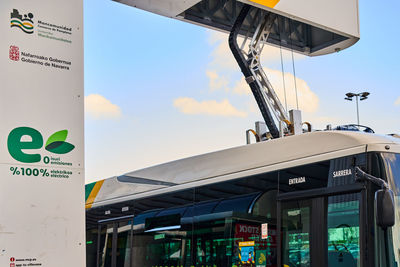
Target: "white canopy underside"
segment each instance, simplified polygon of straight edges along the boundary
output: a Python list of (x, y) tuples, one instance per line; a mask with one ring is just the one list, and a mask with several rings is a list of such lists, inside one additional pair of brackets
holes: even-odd
[(271, 11), (279, 16), (267, 42), (273, 45), (278, 45), (305, 55), (314, 56), (332, 53), (345, 49), (358, 41), (360, 36), (359, 29), (358, 0), (308, 0), (304, 1), (292, 0), (113, 0), (118, 2), (161, 15), (177, 19), (220, 31), (229, 32), (241, 8), (243, 3), (255, 6), (244, 25), (243, 36), (248, 29), (252, 33), (257, 25), (258, 18)]

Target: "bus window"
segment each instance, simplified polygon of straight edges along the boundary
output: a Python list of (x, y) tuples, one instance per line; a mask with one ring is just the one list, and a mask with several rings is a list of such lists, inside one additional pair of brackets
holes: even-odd
[(97, 254), (98, 234), (98, 227), (95, 228), (87, 229), (86, 234), (86, 267), (97, 267), (97, 258), (98, 254)]
[(191, 266), (190, 257), (189, 259), (185, 256), (190, 255), (190, 248), (191, 240), (186, 236), (188, 232), (183, 229), (178, 229), (174, 230), (163, 230), (152, 232), (135, 233), (133, 240), (133, 244), (131, 258), (132, 256), (133, 266), (151, 267), (160, 266)]
[(124, 222), (119, 222), (119, 223), (115, 225), (118, 227), (117, 236), (116, 246), (115, 250), (116, 254), (116, 267), (129, 267), (130, 265), (130, 256), (131, 238), (131, 234), (132, 222), (130, 221), (126, 221)]
[[(252, 208), (252, 214), (254, 217), (259, 216), (262, 223), (257, 223), (257, 236), (252, 237), (255, 242), (255, 258), (257, 262), (256, 266), (271, 267), (276, 266), (277, 262), (277, 199), (278, 190), (270, 190), (263, 194), (257, 199)], [(262, 229), (263, 225), (266, 229), (267, 235), (268, 236), (262, 235)], [(242, 227), (236, 229), (236, 234), (243, 232)], [(262, 264), (264, 261), (264, 265)]]
[(305, 201), (295, 201), (282, 204), (282, 233), (283, 231), (282, 240), (282, 263), (291, 267), (310, 267), (310, 232), (311, 200)]
[(306, 267), (317, 266), (340, 267), (360, 267), (360, 247), (359, 230), (360, 220), (359, 203), (360, 193), (346, 194), (333, 196), (311, 197), (304, 200), (289, 199), (280, 201), (281, 249), (281, 264), (291, 267)]
[(328, 267), (338, 267), (342, 266), (355, 267), (360, 266), (360, 254), (359, 231), (359, 194), (349, 194), (345, 195), (333, 196), (328, 198), (328, 212), (327, 217), (328, 231)]
[(276, 221), (277, 216), (276, 207), (277, 209), (276, 200), (276, 199), (278, 192), (277, 190), (270, 190), (262, 195), (255, 203), (252, 210), (252, 214), (256, 216), (263, 216), (269, 219), (275, 219)]
[(100, 237), (100, 241), (99, 260), (98, 258), (99, 263), (98, 266), (101, 267), (111, 267), (112, 265), (112, 249), (113, 229), (113, 224), (109, 224), (107, 225), (102, 225), (101, 228)]
[(226, 266), (230, 257), (231, 247), (231, 240), (228, 238), (224, 238), (223, 231), (215, 234), (210, 231), (208, 234), (198, 235), (196, 237), (195, 251), (193, 252), (197, 255), (194, 255), (196, 262), (196, 266)]
[(309, 189), (326, 187), (328, 182), (327, 178), (329, 174), (330, 165), (330, 161), (325, 161), (321, 162), (286, 169), (279, 171), (279, 192), (286, 192), (304, 190), (309, 190)]
[(383, 153), (379, 155), (374, 154), (375, 158), (374, 175), (386, 179), (390, 188), (394, 193), (395, 215), (395, 225), (387, 229), (386, 234), (380, 227), (376, 227), (376, 239), (377, 263), (381, 266), (396, 267), (400, 266), (400, 154), (388, 153)]
[(331, 160), (328, 181), (328, 187), (333, 187), (346, 185), (355, 183), (355, 174), (353, 170), (355, 165), (361, 167), (366, 167), (366, 154), (358, 154), (355, 155), (334, 159)]

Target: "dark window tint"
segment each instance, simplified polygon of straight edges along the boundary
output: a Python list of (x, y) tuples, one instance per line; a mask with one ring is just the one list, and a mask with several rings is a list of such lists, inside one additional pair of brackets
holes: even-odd
[(140, 214), (136, 216), (135, 215), (134, 223), (135, 225), (144, 224), (145, 224), (145, 222), (147, 218), (151, 218), (155, 216), (155, 215), (160, 212), (158, 211), (151, 211), (153, 212), (148, 212)]
[(177, 208), (169, 209), (161, 211), (156, 215), (159, 216), (164, 216), (168, 215), (175, 214), (183, 215), (185, 212), (187, 208), (188, 207), (180, 207), (182, 208)]
[(326, 161), (322, 162), (296, 167), (280, 171), (279, 174), (279, 187), (280, 191), (285, 192), (295, 191), (300, 190), (305, 190), (317, 188), (326, 187), (328, 179), (329, 169), (330, 165), (330, 161)]
[(184, 217), (189, 217), (202, 215), (207, 214), (213, 213), (212, 212), (215, 207), (219, 202), (220, 201), (210, 201), (212, 202), (200, 203), (199, 203), (194, 206), (192, 206), (188, 207), (188, 208), (184, 214)]
[(221, 201), (214, 209), (214, 213), (222, 212), (227, 211), (233, 211), (247, 213), (253, 201), (258, 194), (252, 194), (252, 195), (233, 198), (231, 199)]
[(366, 165), (366, 154), (358, 154), (360, 155), (349, 156), (331, 160), (328, 182), (328, 187), (332, 187), (346, 185), (355, 183), (355, 178), (354, 167), (357, 166), (365, 169)]

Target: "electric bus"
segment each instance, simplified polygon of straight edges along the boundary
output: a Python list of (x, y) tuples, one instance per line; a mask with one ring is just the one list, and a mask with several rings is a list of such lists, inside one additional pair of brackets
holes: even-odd
[(320, 131), (271, 140), (179, 160), (132, 172), (86, 185), (86, 235), (87, 267), (265, 267), (269, 266), (296, 267), (357, 267), (378, 266), (397, 267), (400, 262), (400, 138), (359, 132), (339, 131)]

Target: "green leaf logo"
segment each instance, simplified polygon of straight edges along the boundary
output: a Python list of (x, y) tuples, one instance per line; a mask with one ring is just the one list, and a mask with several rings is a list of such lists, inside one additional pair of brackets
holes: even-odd
[(50, 136), (47, 141), (45, 147), (45, 149), (53, 153), (58, 154), (64, 154), (68, 153), (73, 150), (75, 146), (65, 141), (67, 138), (68, 134), (68, 130), (63, 130), (55, 133)]

